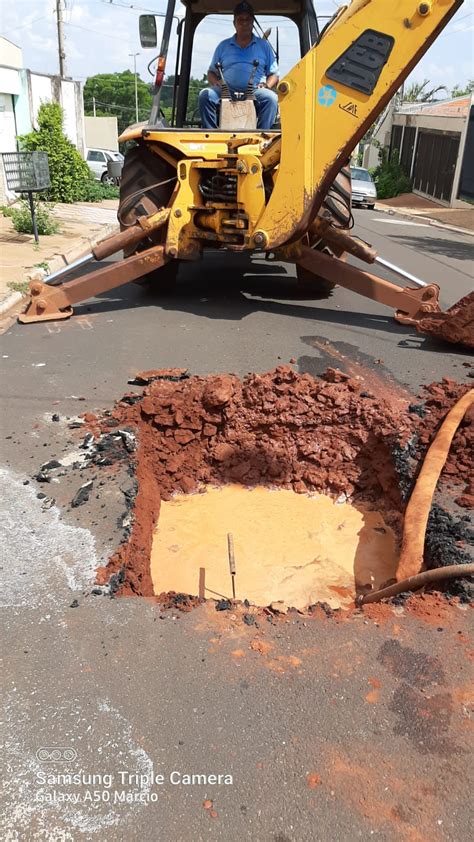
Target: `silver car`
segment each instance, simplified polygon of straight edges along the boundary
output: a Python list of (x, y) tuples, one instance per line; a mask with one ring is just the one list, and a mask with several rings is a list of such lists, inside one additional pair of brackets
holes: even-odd
[(377, 198), (377, 193), (375, 184), (368, 170), (363, 168), (355, 167), (351, 167), (352, 191), (352, 205), (364, 205), (368, 208), (373, 209)]
[(89, 149), (86, 157), (86, 161), (95, 179), (107, 184), (116, 184), (116, 179), (110, 176), (108, 172), (108, 161), (124, 162), (124, 156), (120, 153), (112, 150), (96, 149)]

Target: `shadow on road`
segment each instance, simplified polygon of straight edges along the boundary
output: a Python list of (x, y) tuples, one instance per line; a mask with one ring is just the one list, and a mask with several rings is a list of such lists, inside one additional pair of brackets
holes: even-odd
[(439, 238), (418, 236), (400, 235), (389, 235), (391, 240), (394, 240), (414, 250), (437, 255), (442, 255), (450, 259), (463, 260), (472, 260), (474, 252), (473, 243), (464, 243), (457, 241)]
[[(97, 314), (136, 308), (154, 308), (160, 310), (187, 313), (214, 320), (240, 321), (252, 314), (259, 312), (313, 320), (332, 324), (369, 329), (376, 328), (406, 337), (412, 330), (396, 323), (388, 310), (386, 315), (341, 309), (333, 295), (323, 295), (318, 299), (317, 294), (300, 291), (296, 286), (295, 267), (271, 261), (252, 261), (244, 255), (218, 257), (211, 255), (201, 262), (183, 265), (180, 270), (178, 282), (173, 292), (161, 292), (152, 285), (143, 287), (130, 283), (74, 307), (75, 315)], [(354, 301), (363, 304), (363, 300), (354, 295)]]

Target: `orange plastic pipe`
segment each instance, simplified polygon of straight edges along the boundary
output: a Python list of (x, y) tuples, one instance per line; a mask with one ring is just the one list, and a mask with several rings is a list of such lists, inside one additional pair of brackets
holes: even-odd
[(458, 427), (466, 412), (474, 401), (474, 389), (471, 389), (459, 400), (446, 416), (433, 441), (427, 453), (405, 513), (401, 553), (395, 580), (400, 581), (418, 574), (423, 564), (424, 547), (427, 524), (433, 496), (438, 480), (447, 458), (452, 441)]

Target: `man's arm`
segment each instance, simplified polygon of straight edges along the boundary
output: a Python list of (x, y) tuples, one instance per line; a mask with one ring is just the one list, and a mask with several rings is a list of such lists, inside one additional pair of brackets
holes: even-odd
[(222, 81), (212, 70), (208, 70), (207, 77), (209, 84), (214, 87), (217, 86), (222, 86)]
[(266, 51), (267, 50), (266, 74), (267, 74), (265, 83), (262, 81), (258, 87), (265, 87), (269, 89), (275, 88), (279, 81), (279, 69), (276, 57), (270, 44), (265, 40)]
[(264, 84), (265, 88), (271, 89), (275, 88), (278, 83), (280, 77), (276, 74), (270, 74), (267, 78), (265, 83)]

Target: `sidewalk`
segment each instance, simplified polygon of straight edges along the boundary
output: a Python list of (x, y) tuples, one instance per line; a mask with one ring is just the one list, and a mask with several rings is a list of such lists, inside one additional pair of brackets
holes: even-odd
[(116, 216), (119, 200), (105, 200), (99, 203), (55, 204), (52, 214), (60, 223), (60, 232), (54, 235), (39, 237), (39, 245), (35, 244), (33, 235), (19, 234), (14, 230), (11, 218), (0, 217), (0, 315), (4, 315), (19, 305), (27, 289), (29, 274), (47, 274), (58, 269), (89, 252), (97, 242), (119, 228)]
[(414, 217), (418, 216), (429, 219), (435, 224), (474, 234), (474, 206), (468, 206), (460, 208), (448, 208), (412, 193), (406, 193), (391, 199), (379, 200), (375, 209)]

